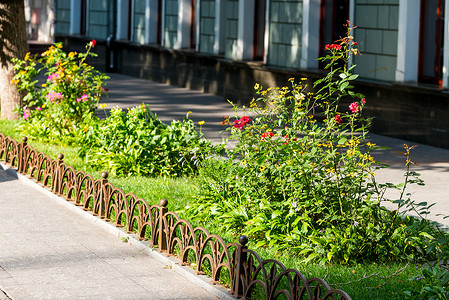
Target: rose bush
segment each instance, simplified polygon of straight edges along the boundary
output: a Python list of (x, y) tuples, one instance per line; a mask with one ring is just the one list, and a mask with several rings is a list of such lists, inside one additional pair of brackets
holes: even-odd
[[(425, 245), (433, 239), (426, 232), (424, 225), (409, 216), (398, 216), (398, 211), (389, 211), (382, 206), (384, 186), (380, 186), (374, 181), (375, 171), (379, 166), (370, 153), (378, 147), (366, 141), (370, 120), (362, 116), (367, 103), (363, 94), (354, 92), (350, 82), (358, 78), (353, 72), (354, 66), (348, 66), (349, 58), (359, 52), (351, 34), (353, 26), (347, 23), (348, 34), (334, 44), (326, 46), (328, 53), (322, 60), (327, 63), (328, 75), (313, 84), (313, 93), (304, 77), (298, 82), (290, 78), (291, 87), (263, 89), (258, 83), (254, 88), (261, 98), (253, 99), (245, 117), (224, 120), (236, 146), (229, 149), (223, 146), (218, 150), (226, 152), (226, 159), (212, 159), (206, 162), (200, 170), (202, 184), (199, 190), (197, 200), (191, 202), (186, 211), (190, 218), (223, 227), (235, 235), (245, 234), (256, 241), (256, 246), (290, 251), (307, 261), (334, 262), (345, 263), (369, 260), (382, 261), (426, 256)], [(342, 106), (342, 100), (351, 104)]]

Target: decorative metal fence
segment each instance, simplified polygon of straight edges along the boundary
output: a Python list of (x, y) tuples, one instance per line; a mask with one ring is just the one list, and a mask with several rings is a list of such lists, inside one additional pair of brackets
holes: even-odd
[(322, 278), (307, 278), (296, 269), (288, 269), (278, 260), (262, 260), (256, 252), (247, 248), (248, 238), (242, 235), (237, 243), (226, 244), (220, 236), (212, 234), (202, 227), (193, 228), (190, 223), (167, 209), (168, 200), (164, 199), (160, 200), (160, 205), (150, 205), (132, 193), (125, 193), (119, 188), (115, 188), (107, 179), (107, 172), (101, 173), (102, 179), (95, 180), (92, 176), (82, 171), (77, 171), (63, 162), (63, 155), (59, 154), (57, 159), (53, 160), (43, 153), (39, 153), (28, 144), (26, 136), (20, 143), (0, 133), (0, 159), (21, 173), (35, 180), (58, 195), (118, 227), (123, 227), (129, 233), (134, 233), (142, 240), (147, 240), (161, 252), (178, 256), (183, 265), (195, 262), (197, 274), (207, 274), (211, 276), (214, 284), (224, 283), (230, 287), (230, 293), (237, 298), (256, 299), (352, 299), (343, 291), (331, 288)]

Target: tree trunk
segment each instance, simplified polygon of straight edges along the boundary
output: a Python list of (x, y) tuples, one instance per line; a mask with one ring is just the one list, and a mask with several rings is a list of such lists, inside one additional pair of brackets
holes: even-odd
[(18, 119), (18, 115), (13, 110), (17, 107), (21, 107), (21, 96), (18, 91), (16, 85), (10, 83), (14, 75), (13, 64), (11, 61), (12, 58), (18, 58), (23, 59), (27, 50), (27, 43), (26, 26), (24, 8), (24, 0), (2, 0), (0, 3), (0, 102), (1, 118), (10, 119)]

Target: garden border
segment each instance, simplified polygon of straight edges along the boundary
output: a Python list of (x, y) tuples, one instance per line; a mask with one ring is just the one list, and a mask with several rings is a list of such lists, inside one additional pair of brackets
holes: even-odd
[(263, 289), (267, 299), (275, 299), (283, 294), (287, 299), (339, 299), (351, 299), (349, 295), (341, 290), (333, 289), (322, 279), (316, 277), (308, 279), (296, 269), (288, 269), (279, 261), (270, 259), (263, 261), (256, 252), (247, 248), (248, 238), (242, 235), (237, 243), (226, 244), (220, 236), (212, 234), (202, 227), (194, 227), (187, 221), (180, 218), (175, 212), (167, 211), (167, 199), (162, 199), (159, 205), (150, 205), (144, 200), (131, 193), (126, 194), (119, 188), (114, 187), (107, 179), (107, 172), (101, 173), (102, 179), (94, 180), (92, 176), (65, 164), (61, 153), (55, 161), (28, 145), (26, 136), (20, 144), (10, 137), (0, 133), (0, 159), (10, 166), (16, 168), (18, 173), (25, 175), (48, 188), (51, 192), (117, 227), (121, 228), (128, 234), (136, 234), (139, 241), (149, 241), (148, 246), (156, 248), (160, 252), (171, 256), (177, 254), (181, 265), (188, 265), (188, 255), (194, 256), (197, 268), (196, 274), (203, 275), (206, 261), (211, 270), (212, 284), (219, 284), (221, 271), (227, 270), (230, 281), (230, 294), (238, 298), (247, 298), (256, 287)]

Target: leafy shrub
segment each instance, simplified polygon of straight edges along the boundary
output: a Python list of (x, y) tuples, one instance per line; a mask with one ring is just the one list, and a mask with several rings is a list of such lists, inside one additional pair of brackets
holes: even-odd
[[(67, 54), (62, 49), (62, 43), (56, 43), (39, 56), (32, 56), (28, 53), (23, 60), (17, 59), (13, 60), (15, 64), (14, 68), (17, 73), (11, 83), (18, 85), (20, 91), (24, 92), (24, 108), (17, 108), (23, 115), (23, 121), (19, 127), (21, 133), (36, 139), (53, 143), (72, 144), (76, 142), (87, 124), (96, 119), (94, 113), (101, 96), (104, 91), (103, 84), (108, 77), (84, 62), (88, 56), (98, 56), (90, 51), (95, 45), (95, 39), (86, 45), (86, 53), (71, 52)], [(39, 85), (39, 79), (40, 74), (45, 74), (45, 81)]]
[[(245, 117), (228, 118), (224, 121), (236, 143), (235, 147), (227, 150), (227, 159), (206, 161), (200, 173), (203, 182), (196, 201), (189, 204), (187, 214), (193, 219), (219, 224), (235, 234), (246, 234), (256, 241), (256, 246), (291, 250), (307, 261), (334, 262), (344, 263), (367, 260), (384, 261), (394, 259), (409, 259), (413, 257), (426, 255), (426, 244), (434, 239), (424, 230), (426, 225), (408, 216), (401, 216), (398, 211), (389, 211), (381, 206), (385, 187), (374, 182), (374, 172), (378, 166), (370, 154), (377, 146), (366, 141), (370, 120), (362, 117), (366, 102), (363, 95), (352, 91), (351, 81), (358, 77), (352, 73), (355, 66), (347, 67), (350, 56), (358, 54), (357, 45), (351, 36), (352, 24), (348, 23), (348, 33), (346, 37), (326, 47), (329, 52), (322, 60), (328, 63), (327, 68), (329, 72), (326, 77), (315, 82), (313, 86), (317, 92), (311, 93), (304, 78), (298, 83), (291, 79), (291, 87), (273, 88), (264, 89), (256, 83), (255, 88), (260, 98), (251, 102), (249, 112)], [(347, 108), (341, 105), (341, 100), (352, 102)]]
[(205, 150), (209, 147), (209, 142), (205, 141), (196, 131), (193, 121), (186, 116), (182, 121), (173, 120), (169, 126), (160, 121), (156, 114), (150, 111), (148, 106), (143, 105), (129, 109), (126, 114), (120, 107), (112, 109), (111, 114), (107, 119), (91, 124), (82, 139), (80, 144), (79, 155), (96, 168), (108, 170), (113, 174), (121, 176), (134, 174), (138, 175), (161, 176), (181, 176), (195, 173)]

